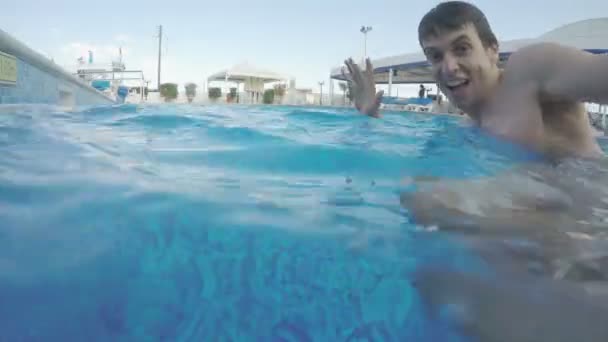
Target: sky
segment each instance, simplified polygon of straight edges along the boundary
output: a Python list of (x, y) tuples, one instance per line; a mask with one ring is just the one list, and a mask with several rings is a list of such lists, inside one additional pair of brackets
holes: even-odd
[[(4, 6), (0, 14), (0, 29), (70, 70), (74, 68), (80, 55), (87, 58), (87, 50), (94, 51), (95, 62), (108, 62), (118, 58), (118, 47), (122, 47), (124, 61), (128, 69), (143, 70), (146, 78), (155, 88), (158, 51), (158, 26), (162, 24), (164, 33), (163, 46), (162, 82), (176, 82), (181, 86), (187, 82), (203, 84), (208, 76), (236, 64), (245, 62), (295, 78), (297, 88), (312, 88), (315, 92), (319, 91), (318, 81), (324, 81), (327, 88), (330, 69), (341, 65), (347, 56), (360, 60), (363, 53), (363, 34), (358, 31), (362, 25), (373, 26), (367, 41), (367, 54), (371, 59), (419, 51), (417, 36), (417, 24), (424, 14), (440, 1), (371, 0), (319, 0), (293, 1), (279, 0), (233, 1), (201, 0), (158, 1), (122, 0), (87, 1), (63, 0), (51, 1), (29, 0), (11, 0), (11, 6)], [(584, 19), (608, 16), (608, 0), (567, 1), (515, 0), (506, 1), (480, 0), (473, 1), (486, 15), (499, 40), (504, 40), (534, 37), (565, 24)], [(404, 88), (414, 94), (416, 87)]]

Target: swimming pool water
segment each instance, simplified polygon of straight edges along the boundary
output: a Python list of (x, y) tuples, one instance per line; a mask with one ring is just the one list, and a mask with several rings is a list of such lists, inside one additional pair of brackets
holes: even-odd
[(463, 178), (492, 174), (528, 156), (509, 146), (490, 143), (487, 138), (464, 125), (459, 118), (388, 112), (381, 120), (368, 119), (348, 109), (264, 106), (127, 105), (89, 108), (74, 112), (32, 108), (0, 115), (0, 341), (106, 341), (466, 341), (446, 318), (427, 315), (423, 300), (411, 280), (411, 273), (422, 263), (440, 263), (459, 268), (483, 270), (484, 264), (467, 250), (436, 237), (421, 237), (407, 209), (400, 207), (399, 192), (409, 190), (402, 180), (416, 176)]

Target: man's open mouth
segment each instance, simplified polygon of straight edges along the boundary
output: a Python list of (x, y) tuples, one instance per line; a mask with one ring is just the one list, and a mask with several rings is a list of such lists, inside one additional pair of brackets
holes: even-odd
[(451, 91), (456, 91), (463, 88), (467, 86), (470, 82), (468, 79), (459, 79), (457, 80), (451, 80), (446, 82), (446, 84), (447, 88)]

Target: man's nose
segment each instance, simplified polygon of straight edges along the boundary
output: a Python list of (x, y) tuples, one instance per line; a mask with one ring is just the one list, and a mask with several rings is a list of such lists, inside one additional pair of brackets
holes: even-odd
[(442, 73), (445, 75), (452, 75), (456, 73), (458, 69), (458, 66), (457, 59), (449, 54), (446, 54), (442, 62)]

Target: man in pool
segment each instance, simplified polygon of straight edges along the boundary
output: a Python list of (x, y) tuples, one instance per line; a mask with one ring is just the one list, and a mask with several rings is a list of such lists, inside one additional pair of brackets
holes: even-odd
[[(588, 119), (583, 101), (608, 104), (608, 56), (591, 54), (580, 50), (552, 43), (540, 43), (527, 46), (513, 53), (503, 70), (498, 67), (499, 55), (498, 42), (484, 14), (476, 7), (465, 2), (451, 1), (439, 4), (423, 17), (418, 26), (419, 42), (431, 66), (435, 81), (451, 103), (467, 114), (475, 125), (482, 130), (567, 165), (569, 161), (598, 161), (604, 159)], [(491, 178), (463, 182), (442, 180), (421, 182), (418, 192), (402, 194), (402, 204), (410, 210), (418, 223), (445, 230), (479, 234), (506, 234), (515, 233), (529, 237), (534, 237), (546, 246), (555, 245), (554, 241), (562, 241), (563, 235), (605, 225), (603, 213), (608, 212), (608, 190), (602, 188), (608, 177), (600, 166), (594, 169), (603, 175), (585, 179), (581, 186), (578, 166), (553, 168), (531, 164)], [(376, 92), (372, 73), (373, 69), (369, 59), (364, 72), (350, 59), (345, 62), (349, 72), (346, 76), (352, 85), (355, 106), (360, 112), (373, 117), (380, 117), (379, 107), (383, 92)]]
[[(451, 103), (467, 114), (477, 126), (486, 131), (552, 157), (602, 157), (602, 152), (596, 141), (582, 101), (608, 104), (608, 56), (595, 55), (572, 48), (551, 43), (539, 43), (522, 48), (511, 55), (504, 70), (498, 68), (499, 52), (498, 42), (484, 14), (476, 7), (465, 2), (452, 1), (439, 4), (423, 17), (418, 28), (419, 42), (431, 66), (435, 81)], [(373, 117), (379, 117), (379, 106), (383, 91), (376, 93), (372, 73), (373, 68), (369, 59), (364, 72), (350, 59), (344, 62), (350, 71), (346, 78), (352, 83), (355, 106), (361, 112)]]
[[(451, 103), (466, 113), (481, 130), (555, 160), (561, 160), (576, 157), (593, 160), (604, 157), (594, 135), (583, 102), (608, 103), (608, 56), (591, 54), (580, 50), (552, 43), (540, 43), (527, 46), (513, 53), (503, 70), (498, 66), (499, 56), (498, 42), (484, 14), (475, 6), (459, 0), (440, 3), (423, 17), (418, 26), (419, 42), (431, 66), (435, 81)], [(434, 197), (416, 194), (417, 199), (426, 198), (425, 204), (413, 207), (411, 195), (403, 203), (411, 208), (436, 208), (439, 203), (464, 214), (479, 213), (478, 208), (469, 208), (496, 195), (496, 186), (509, 191), (512, 175), (508, 174), (470, 186), (453, 182), (439, 182), (426, 193), (433, 193)], [(373, 68), (369, 59), (364, 72), (350, 59), (345, 62), (350, 74), (345, 75), (352, 85), (354, 104), (360, 112), (373, 117), (380, 117), (379, 108), (383, 92), (376, 92), (372, 72)], [(552, 203), (539, 203), (541, 195), (517, 193), (517, 197), (528, 206), (555, 208)], [(488, 204), (486, 212), (495, 212)], [(518, 179), (520, 188), (524, 182)]]

